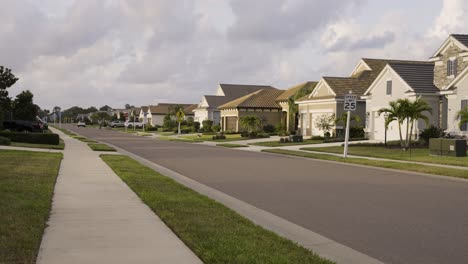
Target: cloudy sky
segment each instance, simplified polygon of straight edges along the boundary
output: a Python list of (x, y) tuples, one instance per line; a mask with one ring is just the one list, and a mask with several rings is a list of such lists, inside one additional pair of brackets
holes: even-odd
[(77, 105), (85, 107), (108, 105), (117, 108), (127, 103), (138, 106), (165, 102), (198, 103), (202, 95), (215, 93), (217, 83), (268, 84), (283, 89), (305, 81), (317, 80), (322, 76), (347, 76), (361, 57), (426, 60), (450, 33), (468, 33), (468, 4), (466, 0), (403, 0), (383, 1), (359, 0), (120, 0), (0, 0), (0, 64), (12, 69), (21, 80), (9, 90), (11, 96), (29, 88), (35, 95), (35, 102), (47, 110), (58, 104), (62, 109)]

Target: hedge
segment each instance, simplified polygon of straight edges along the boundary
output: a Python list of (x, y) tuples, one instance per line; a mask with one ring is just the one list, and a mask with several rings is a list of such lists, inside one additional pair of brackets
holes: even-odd
[(16, 142), (28, 143), (37, 144), (43, 144), (58, 145), (59, 143), (59, 138), (58, 134), (46, 133), (35, 133), (13, 132), (0, 132), (0, 137), (5, 137), (10, 139), (11, 141)]
[(9, 145), (11, 144), (11, 140), (8, 138), (4, 137), (0, 137), (0, 145)]

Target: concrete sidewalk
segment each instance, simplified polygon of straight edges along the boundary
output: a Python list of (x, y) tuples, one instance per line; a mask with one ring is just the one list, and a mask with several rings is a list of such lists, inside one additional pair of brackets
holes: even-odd
[(66, 146), (55, 190), (50, 218), (41, 245), (37, 262), (41, 264), (68, 263), (202, 263), (198, 258), (130, 189), (99, 157), (99, 155), (88, 148), (85, 143), (71, 138), (56, 130), (54, 130), (65, 140)]

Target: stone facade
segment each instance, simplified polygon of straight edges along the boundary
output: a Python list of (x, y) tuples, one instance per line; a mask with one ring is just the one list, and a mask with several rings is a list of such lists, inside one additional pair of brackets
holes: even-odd
[(448, 47), (438, 58), (440, 59), (435, 62), (434, 73), (434, 84), (440, 89), (442, 89), (452, 82), (454, 78), (447, 76), (447, 63), (450, 58), (455, 57), (457, 58), (457, 74), (461, 73), (468, 65), (468, 61), (464, 57), (460, 56), (460, 53), (467, 52), (462, 50), (452, 43), (450, 47)]

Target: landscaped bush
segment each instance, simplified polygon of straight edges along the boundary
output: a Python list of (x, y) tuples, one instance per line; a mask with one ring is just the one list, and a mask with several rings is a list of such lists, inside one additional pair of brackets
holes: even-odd
[(275, 129), (276, 130), (274, 126), (270, 124), (266, 124), (268, 125), (263, 126), (263, 131), (266, 133), (275, 133)]
[(313, 136), (312, 135), (311, 140), (324, 140), (324, 137), (320, 136)]
[(205, 132), (210, 132), (212, 131), (213, 121), (211, 120), (206, 120), (202, 121), (202, 126), (204, 127), (202, 127)]
[(212, 127), (212, 131), (215, 132), (219, 132), (221, 129), (220, 125), (213, 125)]
[(10, 145), (11, 143), (11, 142), (10, 138), (4, 137), (0, 137), (0, 145)]
[(32, 133), (10, 132), (0, 132), (0, 137), (5, 137), (10, 139), (11, 141), (16, 142), (28, 143), (37, 144), (43, 144), (58, 145), (59, 143), (59, 137), (57, 134), (45, 133)]
[(420, 133), (420, 137), (426, 144), (427, 146), (429, 143), (429, 139), (432, 138), (440, 138), (445, 136), (444, 130), (433, 125), (431, 125), (431, 126), (425, 129)]
[(243, 131), (240, 133), (241, 137), (245, 138), (249, 137), (249, 132), (245, 131)]
[(349, 137), (352, 138), (363, 138), (365, 137), (365, 133), (363, 127), (358, 127), (352, 126), (354, 127), (350, 127), (349, 133)]
[[(381, 147), (385, 146), (385, 143), (377, 143), (365, 142), (362, 142), (353, 144), (355, 146), (368, 146)], [(427, 146), (424, 140), (420, 140), (418, 141), (412, 141), (411, 143), (411, 147), (414, 148), (420, 148), (427, 147)], [(387, 147), (392, 148), (401, 148), (400, 141), (398, 140), (396, 141), (387, 141)]]

